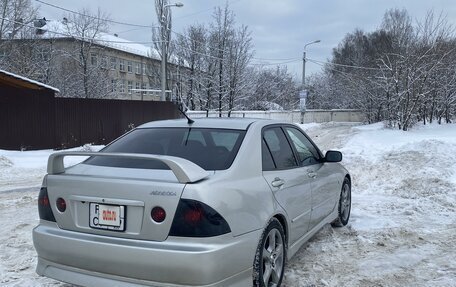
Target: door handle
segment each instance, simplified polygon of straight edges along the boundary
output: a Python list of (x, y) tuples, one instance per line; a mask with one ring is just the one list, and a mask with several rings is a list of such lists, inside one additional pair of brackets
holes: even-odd
[(307, 168), (307, 173), (309, 178), (315, 178), (317, 177), (317, 173), (313, 170), (315, 169), (310, 168), (308, 170)]
[(277, 177), (271, 182), (271, 185), (274, 187), (278, 187), (282, 186), (285, 182), (284, 180)]
[(317, 177), (317, 173), (313, 172), (314, 171), (309, 171), (308, 174), (309, 177), (312, 178), (316, 178)]

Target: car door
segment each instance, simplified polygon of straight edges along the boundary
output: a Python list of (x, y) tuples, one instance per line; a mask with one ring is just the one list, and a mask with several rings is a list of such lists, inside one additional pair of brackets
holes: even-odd
[(335, 206), (334, 189), (337, 181), (331, 171), (329, 167), (325, 162), (321, 154), (315, 144), (300, 130), (293, 126), (286, 126), (284, 129), (297, 155), (299, 161), (299, 165), (306, 171), (301, 175), (309, 178), (312, 192), (311, 193), (311, 218), (309, 226), (309, 229), (313, 228), (332, 212)]
[(263, 175), (273, 192), (276, 199), (280, 205), (286, 212), (291, 221), (289, 230), (290, 244), (293, 243), (307, 232), (311, 214), (311, 189), (310, 184), (312, 179), (303, 175), (306, 169), (299, 167), (296, 157), (284, 132), (280, 126), (267, 127), (263, 131), (262, 147), (263, 161)]

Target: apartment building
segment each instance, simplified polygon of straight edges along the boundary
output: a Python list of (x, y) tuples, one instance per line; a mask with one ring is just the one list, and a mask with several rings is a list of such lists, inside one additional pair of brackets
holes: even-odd
[[(61, 22), (53, 21), (41, 28), (40, 34), (32, 39), (16, 39), (8, 40), (8, 45), (0, 45), (0, 66), (21, 74), (20, 69), (24, 69), (24, 74), (37, 80), (55, 86), (60, 89), (60, 96), (67, 97), (80, 97), (88, 92), (83, 88), (89, 86), (91, 97), (102, 98), (138, 100), (151, 101), (160, 100), (160, 94), (161, 58), (156, 50), (148, 46), (105, 33), (98, 33), (94, 39), (88, 39), (69, 33), (67, 25)], [(172, 91), (171, 98), (176, 98), (180, 76), (185, 70), (182, 65), (178, 65), (177, 57), (172, 57), (167, 66), (167, 89)], [(25, 68), (25, 59), (17, 59), (22, 56), (28, 57), (30, 67)], [(82, 47), (86, 48), (85, 54), (81, 54)], [(9, 61), (12, 67), (4, 66)], [(83, 62), (82, 57), (86, 57)]]

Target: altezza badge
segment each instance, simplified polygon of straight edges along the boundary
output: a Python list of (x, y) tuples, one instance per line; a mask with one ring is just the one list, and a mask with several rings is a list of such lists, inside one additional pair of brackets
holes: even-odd
[(151, 195), (160, 196), (177, 196), (177, 193), (176, 192), (166, 191), (153, 191), (149, 194)]

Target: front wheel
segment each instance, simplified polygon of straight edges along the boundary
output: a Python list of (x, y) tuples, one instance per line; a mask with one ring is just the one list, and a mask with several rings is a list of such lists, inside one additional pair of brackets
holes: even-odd
[(284, 268), (286, 260), (286, 245), (283, 227), (277, 219), (272, 218), (263, 233), (261, 237), (258, 245), (254, 262), (253, 283), (254, 286), (263, 287), (279, 287), (281, 284), (284, 272)]
[(348, 223), (351, 211), (351, 189), (350, 182), (348, 178), (345, 178), (342, 187), (340, 195), (339, 203), (338, 208), (338, 218), (330, 224), (334, 227), (340, 227), (344, 226)]

